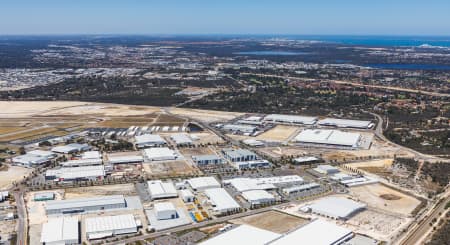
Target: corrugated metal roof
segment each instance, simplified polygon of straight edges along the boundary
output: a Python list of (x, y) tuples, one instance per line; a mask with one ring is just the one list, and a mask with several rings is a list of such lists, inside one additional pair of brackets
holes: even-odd
[(85, 223), (86, 231), (87, 233), (102, 232), (106, 232), (115, 230), (136, 228), (137, 226), (134, 216), (131, 214), (127, 214), (123, 215), (107, 216), (102, 217), (86, 218)]
[(109, 195), (111, 196), (106, 196), (87, 198), (82, 198), (63, 200), (55, 200), (47, 201), (45, 207), (46, 205), (46, 210), (54, 210), (72, 208), (79, 208), (93, 206), (109, 205), (120, 204), (126, 204), (126, 202), (123, 195)]
[(75, 217), (61, 217), (59, 218), (52, 218), (48, 220), (48, 222), (43, 224), (41, 236), (41, 243), (53, 243), (60, 242), (65, 245), (65, 241), (74, 241), (74, 240), (78, 241), (79, 233), (78, 219)]

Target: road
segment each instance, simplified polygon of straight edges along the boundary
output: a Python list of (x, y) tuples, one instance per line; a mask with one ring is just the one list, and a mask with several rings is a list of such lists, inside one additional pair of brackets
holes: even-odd
[(28, 219), (25, 205), (23, 196), (23, 192), (15, 192), (14, 195), (16, 203), (18, 215), (18, 220), (17, 241), (17, 245), (26, 245), (28, 238), (27, 240), (28, 234), (27, 236), (28, 228)]
[(450, 188), (444, 195), (442, 201), (438, 203), (426, 217), (417, 223), (414, 227), (410, 228), (405, 238), (401, 240), (399, 244), (404, 245), (413, 245), (418, 244), (429, 231), (434, 228), (430, 224), (433, 219), (439, 220), (440, 214), (444, 212), (446, 204), (450, 201)]
[(386, 138), (383, 133), (383, 121), (384, 123), (383, 117), (375, 113), (370, 112), (368, 112), (377, 118), (378, 122), (378, 123), (374, 131), (375, 136), (384, 141), (396, 146), (397, 147), (405, 151), (412, 152), (415, 156), (415, 158), (426, 161), (430, 162), (439, 161), (448, 161), (448, 159), (440, 158), (436, 156), (425, 154), (404, 146), (395, 143)]

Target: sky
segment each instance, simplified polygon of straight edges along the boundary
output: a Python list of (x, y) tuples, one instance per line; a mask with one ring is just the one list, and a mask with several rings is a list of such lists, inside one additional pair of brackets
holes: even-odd
[(439, 35), (446, 36), (450, 35), (450, 0), (285, 0), (134, 0), (0, 0), (0, 35), (57, 34), (220, 34), (288, 34), (311, 35)]

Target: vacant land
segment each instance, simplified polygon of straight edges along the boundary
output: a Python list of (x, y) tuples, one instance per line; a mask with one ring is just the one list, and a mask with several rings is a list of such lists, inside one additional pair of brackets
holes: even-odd
[(256, 138), (260, 140), (269, 141), (285, 141), (289, 139), (292, 135), (300, 129), (297, 127), (282, 125), (278, 125), (273, 128), (257, 136)]
[(71, 188), (66, 190), (65, 195), (65, 199), (81, 198), (90, 197), (102, 196), (111, 195), (124, 195), (129, 196), (136, 195), (136, 190), (133, 184), (121, 184), (119, 185), (113, 185), (97, 186), (87, 187)]
[(381, 184), (374, 184), (370, 185), (367, 185), (355, 187), (350, 188), (351, 193), (361, 201), (368, 204), (369, 206), (390, 212), (398, 213), (400, 214), (407, 215), (411, 214), (416, 207), (420, 204), (420, 201), (413, 197), (407, 195), (395, 190)]
[(374, 210), (369, 209), (358, 213), (346, 222), (353, 227), (356, 231), (373, 237), (382, 240), (386, 240), (407, 223), (407, 219), (386, 213)]
[(170, 161), (160, 162), (144, 163), (143, 165), (144, 171), (148, 174), (152, 176), (168, 176), (187, 175), (192, 174), (199, 171), (195, 169), (195, 168), (191, 166), (184, 161), (183, 160), (179, 160), (177, 161)]
[(9, 166), (8, 170), (6, 171), (0, 171), (0, 189), (6, 189), (10, 187), (13, 183), (14, 182), (22, 180), (25, 177), (29, 175), (32, 171), (32, 169), (16, 166)]
[(269, 211), (262, 213), (233, 220), (229, 222), (236, 224), (246, 224), (254, 226), (263, 229), (278, 233), (284, 233), (289, 231), (299, 226), (308, 222), (307, 220), (287, 214), (276, 211)]

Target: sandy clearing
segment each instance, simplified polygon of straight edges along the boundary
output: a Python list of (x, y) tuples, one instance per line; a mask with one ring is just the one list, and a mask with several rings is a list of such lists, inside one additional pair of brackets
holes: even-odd
[(355, 162), (348, 164), (349, 166), (357, 168), (366, 167), (382, 167), (387, 168), (391, 166), (393, 162), (393, 159), (384, 159), (382, 160), (375, 160), (367, 161)]
[(90, 197), (102, 196), (111, 195), (122, 195), (129, 196), (136, 195), (136, 190), (133, 184), (117, 184), (119, 185), (114, 185), (94, 186), (88, 187), (70, 188), (66, 190), (65, 195), (65, 199), (81, 198)]
[(258, 139), (268, 141), (285, 141), (289, 139), (289, 137), (293, 135), (299, 128), (299, 127), (288, 126), (284, 125), (278, 125), (273, 128), (257, 136), (256, 139)]
[(6, 189), (11, 188), (14, 181), (18, 181), (29, 175), (32, 171), (32, 169), (18, 166), (9, 166), (9, 169), (6, 171), (0, 171), (0, 189)]
[[(390, 212), (399, 213), (399, 214), (408, 215), (420, 204), (420, 201), (413, 197), (400, 192), (385, 186), (381, 184), (374, 184), (370, 185), (367, 185), (349, 188), (352, 195), (356, 197), (361, 201), (368, 204), (369, 206)], [(394, 195), (401, 198), (394, 200), (386, 200), (379, 196), (387, 194)]]

